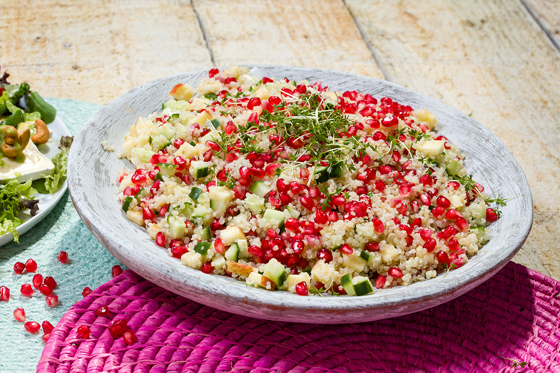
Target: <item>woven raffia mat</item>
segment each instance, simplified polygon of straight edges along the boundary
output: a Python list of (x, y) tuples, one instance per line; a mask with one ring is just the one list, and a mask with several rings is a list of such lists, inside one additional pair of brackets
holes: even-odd
[[(359, 324), (335, 325), (316, 325), (273, 322), (235, 315), (204, 306), (169, 292), (128, 271), (102, 286), (71, 308), (55, 328), (43, 352), (37, 372), (278, 372), (560, 372), (560, 283), (523, 266), (511, 262), (490, 280), (458, 299), (428, 310), (398, 318)], [(129, 347), (122, 338), (111, 338), (108, 329), (111, 319), (125, 318), (138, 340)], [(78, 339), (76, 330), (81, 324), (91, 327), (90, 339)], [(112, 312), (112, 318), (97, 317), (94, 310), (105, 304)]]

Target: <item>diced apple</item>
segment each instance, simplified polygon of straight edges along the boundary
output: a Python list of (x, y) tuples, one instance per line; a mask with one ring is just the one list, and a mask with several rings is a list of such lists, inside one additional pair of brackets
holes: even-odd
[(256, 269), (248, 265), (231, 261), (227, 261), (226, 266), (226, 270), (229, 272), (237, 274), (239, 276), (244, 277), (248, 277), (252, 272), (256, 270)]
[(439, 155), (443, 151), (444, 147), (445, 140), (428, 140), (423, 143), (414, 145), (414, 148), (425, 153), (426, 155), (430, 155), (434, 156)]
[(288, 276), (287, 281), (287, 287), (289, 291), (294, 292), (295, 292), (295, 285), (301, 282), (305, 282), (307, 284), (307, 288), (310, 289), (310, 277), (308, 273), (304, 272), (301, 273), (296, 275), (292, 274)]
[(220, 232), (220, 237), (225, 246), (229, 246), (235, 242), (235, 240), (246, 240), (246, 237), (242, 230), (238, 227), (234, 225), (226, 227), (226, 228)]
[(362, 272), (366, 264), (366, 261), (360, 257), (353, 254), (352, 255), (348, 255), (344, 258), (343, 262), (343, 266), (346, 267), (354, 269), (357, 272)]
[(211, 120), (213, 118), (212, 117), (208, 112), (204, 111), (202, 112), (189, 121), (189, 125), (195, 123), (199, 123), (197, 124), (201, 125), (205, 124), (207, 120)]
[(274, 291), (275, 289), (275, 283), (270, 279), (262, 275), (257, 272), (251, 272), (246, 280), (247, 285), (255, 286), (263, 288), (267, 290)]
[(131, 221), (137, 224), (138, 225), (143, 226), (144, 224), (143, 216), (141, 211), (137, 211), (132, 209), (129, 209), (126, 213), (126, 217)]
[(215, 200), (224, 203), (230, 202), (234, 197), (234, 192), (229, 189), (226, 187), (213, 186), (209, 188), (209, 197), (211, 200)]
[(426, 109), (421, 109), (423, 110), (416, 111), (415, 110), (414, 115), (418, 117), (422, 122), (426, 122), (429, 128), (432, 129), (434, 128), (437, 121), (436, 117)]
[(177, 100), (183, 100), (187, 101), (191, 99), (195, 90), (192, 87), (187, 84), (182, 84), (180, 83), (173, 87), (173, 88), (169, 94)]

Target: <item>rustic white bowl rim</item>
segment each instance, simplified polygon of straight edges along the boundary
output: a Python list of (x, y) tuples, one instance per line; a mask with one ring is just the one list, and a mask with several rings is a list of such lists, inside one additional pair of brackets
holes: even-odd
[[(273, 320), (315, 323), (353, 323), (388, 318), (415, 312), (441, 304), (462, 295), (488, 279), (503, 267), (519, 250), (528, 236), (533, 221), (532, 198), (528, 183), (522, 169), (502, 142), (485, 127), (470, 117), (434, 99), (393, 83), (365, 76), (323, 69), (274, 65), (247, 65), (255, 75), (298, 80), (320, 81), (336, 90), (353, 89), (373, 94), (377, 98), (388, 96), (416, 109), (427, 108), (440, 120), (439, 132), (446, 136), (466, 154), (466, 164), (475, 179), (485, 186), (490, 194), (514, 197), (503, 210), (503, 217), (490, 227), (491, 241), (463, 267), (424, 282), (417, 282), (410, 286), (387, 289), (363, 297), (326, 297), (314, 296), (302, 297), (286, 292), (274, 292), (246, 287), (243, 283), (221, 276), (209, 275), (182, 265), (180, 261), (169, 257), (166, 250), (156, 246), (144, 230), (126, 219), (116, 198), (118, 189), (115, 181), (119, 170), (126, 167), (127, 163), (118, 158), (125, 134), (138, 116), (144, 116), (161, 108), (161, 104), (168, 99), (168, 92), (177, 83), (188, 82), (196, 86), (197, 81), (208, 74), (207, 69), (188, 72), (158, 79), (131, 90), (103, 107), (90, 118), (75, 138), (68, 162), (68, 179), (70, 194), (79, 215), (93, 234), (117, 259), (145, 278), (169, 290), (200, 303), (233, 313)], [(103, 140), (117, 149), (113, 152), (106, 152), (100, 144)]]

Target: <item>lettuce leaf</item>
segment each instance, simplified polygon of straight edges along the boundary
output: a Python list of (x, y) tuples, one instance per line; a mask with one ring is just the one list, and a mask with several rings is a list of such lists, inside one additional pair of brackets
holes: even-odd
[(38, 192), (32, 187), (32, 181), (30, 180), (23, 184), (21, 184), (16, 180), (11, 180), (4, 184), (0, 184), (0, 235), (8, 233), (13, 233), (15, 242), (19, 242), (19, 235), (16, 228), (24, 222), (18, 216), (19, 213), (25, 210), (29, 210), (32, 215), (36, 215), (38, 208), (37, 203), (32, 195)]
[(53, 173), (49, 175), (44, 178), (44, 183), (45, 189), (48, 193), (52, 194), (59, 190), (62, 185), (66, 179), (67, 175), (67, 162), (68, 156), (73, 139), (72, 137), (62, 137), (59, 147), (62, 151), (55, 155), (51, 160), (55, 167)]

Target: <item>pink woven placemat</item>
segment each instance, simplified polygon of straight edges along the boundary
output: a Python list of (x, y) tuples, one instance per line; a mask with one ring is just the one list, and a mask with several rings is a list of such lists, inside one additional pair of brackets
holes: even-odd
[[(560, 372), (560, 283), (523, 266), (511, 262), (488, 282), (457, 299), (434, 308), (403, 317), (359, 324), (335, 325), (316, 325), (274, 322), (231, 314), (201, 305), (167, 291), (128, 271), (102, 286), (71, 308), (57, 325), (44, 349), (37, 371), (42, 372), (279, 372)], [(107, 328), (113, 318), (125, 318), (138, 339), (131, 345), (126, 345), (121, 337), (112, 339)], [(80, 324), (91, 327), (91, 336), (87, 339), (78, 338), (76, 329)], [(112, 313), (110, 318), (95, 316), (95, 310), (102, 305), (108, 306)]]

